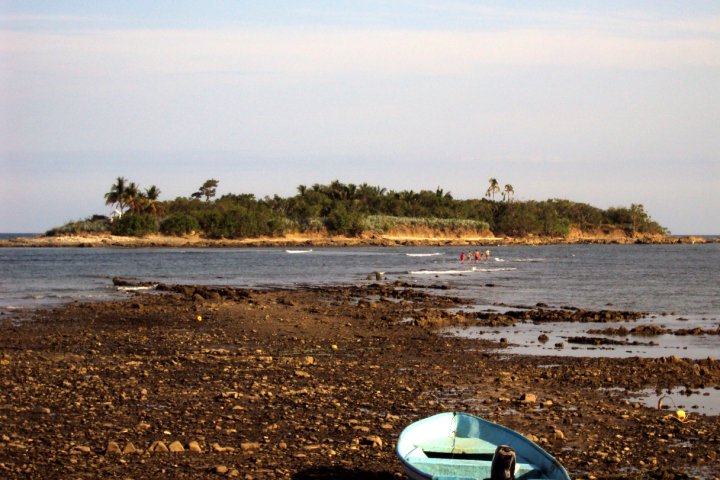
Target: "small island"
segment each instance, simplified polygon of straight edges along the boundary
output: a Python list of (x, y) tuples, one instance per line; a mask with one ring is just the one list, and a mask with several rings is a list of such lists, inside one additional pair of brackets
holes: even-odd
[(160, 189), (154, 185), (145, 189), (119, 176), (105, 195), (106, 205), (114, 209), (112, 216), (96, 215), (51, 229), (42, 236), (0, 241), (0, 246), (47, 246), (194, 247), (289, 246), (382, 246), (536, 244), (571, 243), (704, 243), (705, 239), (698, 237), (675, 238), (662, 226), (652, 219), (641, 204), (604, 209), (564, 199), (516, 200), (514, 187), (507, 183), (502, 189), (497, 179), (491, 177), (483, 199), (455, 199), (450, 192), (442, 189), (393, 191), (379, 186), (346, 184), (336, 180), (326, 185), (298, 186), (296, 195), (284, 198), (276, 195), (259, 199), (250, 193), (228, 194), (215, 198), (219, 180), (209, 178), (190, 196), (160, 201)]

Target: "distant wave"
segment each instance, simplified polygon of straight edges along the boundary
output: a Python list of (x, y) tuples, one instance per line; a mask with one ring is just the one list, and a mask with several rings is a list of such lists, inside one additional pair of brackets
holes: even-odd
[(312, 251), (312, 249), (295, 250), (293, 249), (286, 249), (286, 253), (292, 254), (311, 253)]
[(421, 270), (417, 271), (409, 271), (408, 274), (415, 275), (428, 275), (457, 274), (472, 273), (474, 270)]
[(135, 291), (150, 290), (154, 289), (158, 286), (156, 285), (148, 285), (144, 286), (120, 286), (116, 287), (117, 290), (122, 291)]
[(27, 307), (23, 306), (9, 305), (3, 305), (5, 306), (0, 306), (0, 309), (11, 311), (23, 310)]
[(547, 260), (544, 258), (502, 258), (494, 257), (495, 262), (502, 262), (525, 263), (535, 263), (544, 262)]
[(472, 269), (456, 270), (427, 270), (409, 271), (408, 274), (415, 275), (453, 275), (470, 273), (481, 272), (515, 271), (517, 268), (510, 267), (490, 268), (483, 268), (473, 267)]
[(436, 253), (407, 253), (404, 255), (411, 257), (425, 257), (438, 256), (443, 254), (439, 252), (434, 252)]

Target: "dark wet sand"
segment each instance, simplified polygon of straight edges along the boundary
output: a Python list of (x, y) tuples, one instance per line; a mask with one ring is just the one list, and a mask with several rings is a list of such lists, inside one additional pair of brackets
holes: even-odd
[[(0, 478), (189, 478), (300, 479), (404, 479), (393, 449), (398, 434), (410, 422), (441, 411), (460, 410), (476, 414), (531, 436), (561, 461), (573, 478), (720, 478), (720, 418), (692, 413), (685, 424), (666, 411), (626, 402), (624, 389), (720, 386), (720, 365), (716, 360), (566, 358), (507, 356), (485, 341), (438, 337), (432, 329), (440, 325), (438, 308), (458, 306), (459, 301), (392, 285), (371, 285), (367, 287), (268, 292), (184, 287), (171, 292), (138, 294), (126, 301), (70, 304), (55, 310), (27, 313), (22, 317), (0, 317)], [(181, 445), (184, 451), (166, 454), (158, 443)], [(111, 453), (116, 446), (135, 453)], [(525, 394), (535, 395), (535, 401), (522, 401)], [(410, 316), (420, 321), (402, 322)]]

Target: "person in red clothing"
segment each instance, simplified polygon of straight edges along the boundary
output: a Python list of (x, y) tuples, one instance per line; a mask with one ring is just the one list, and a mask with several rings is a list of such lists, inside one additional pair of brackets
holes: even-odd
[(460, 262), (463, 263), (465, 259), (465, 252), (461, 252), (460, 257)]
[(476, 265), (480, 260), (480, 253), (478, 249), (476, 249), (474, 253), (474, 257)]

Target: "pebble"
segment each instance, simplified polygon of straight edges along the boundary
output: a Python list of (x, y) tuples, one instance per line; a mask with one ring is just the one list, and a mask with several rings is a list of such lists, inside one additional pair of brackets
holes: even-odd
[(106, 450), (106, 454), (122, 454), (122, 449), (121, 451), (119, 444), (116, 442), (112, 441), (108, 443)]
[(169, 452), (169, 450), (166, 444), (162, 441), (156, 441), (151, 444), (151, 445), (148, 450), (149, 452), (154, 453), (165, 453)]
[(534, 403), (538, 400), (537, 399), (536, 395), (532, 393), (525, 393), (521, 396), (520, 401), (526, 403)]
[(188, 450), (192, 452), (196, 452), (198, 453), (202, 452), (202, 450), (198, 442), (196, 441), (190, 441), (188, 445)]
[(362, 443), (370, 445), (375, 448), (382, 448), (383, 446), (383, 442), (382, 438), (376, 435), (370, 435), (362, 438)]
[(182, 452), (186, 451), (183, 445), (178, 441), (173, 441), (168, 447), (169, 451), (175, 453)]
[(125, 447), (122, 452), (124, 454), (131, 454), (138, 453), (138, 451), (132, 442), (129, 442)]
[(224, 447), (220, 445), (217, 443), (212, 443), (211, 447), (213, 451), (222, 453), (223, 452), (231, 452), (235, 451), (235, 447)]

